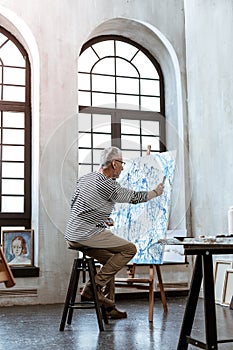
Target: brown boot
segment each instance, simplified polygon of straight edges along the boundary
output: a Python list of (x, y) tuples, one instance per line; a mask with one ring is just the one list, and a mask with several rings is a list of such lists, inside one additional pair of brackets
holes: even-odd
[(127, 313), (124, 311), (120, 311), (115, 307), (112, 309), (108, 309), (106, 310), (107, 318), (112, 319), (118, 319), (127, 318)]
[[(101, 291), (101, 286), (97, 285), (96, 285), (98, 300), (100, 304), (101, 304), (106, 308), (114, 308), (115, 305), (113, 301), (105, 297)], [(93, 294), (91, 286), (89, 282), (85, 285), (85, 286), (81, 293), (81, 295), (84, 299), (93, 300)]]

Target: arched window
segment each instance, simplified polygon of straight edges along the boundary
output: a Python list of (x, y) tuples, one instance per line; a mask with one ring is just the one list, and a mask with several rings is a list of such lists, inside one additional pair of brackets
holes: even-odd
[(27, 53), (23, 47), (14, 36), (2, 27), (0, 27), (0, 128), (0, 221), (1, 229), (11, 228), (9, 227), (27, 228), (31, 228), (31, 114), (30, 91), (30, 65)]
[(163, 75), (158, 63), (147, 50), (132, 41), (120, 36), (102, 36), (90, 40), (83, 46), (80, 54), (78, 67), (79, 113), (78, 122), (79, 140), (78, 144), (79, 150), (79, 175), (94, 170), (98, 166), (99, 154), (102, 149), (111, 145), (121, 148), (125, 159), (140, 156), (146, 153), (147, 146), (151, 144), (151, 153), (165, 151), (165, 122), (164, 118), (165, 112)]

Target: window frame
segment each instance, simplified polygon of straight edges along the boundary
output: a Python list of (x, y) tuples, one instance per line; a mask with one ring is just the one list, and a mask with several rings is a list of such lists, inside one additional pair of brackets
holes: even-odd
[[(144, 112), (134, 110), (118, 109), (114, 109), (98, 107), (86, 107), (80, 106), (80, 113), (88, 114), (92, 114), (111, 115), (112, 119), (111, 128), (111, 134), (112, 146), (115, 146), (119, 148), (124, 152), (125, 150), (121, 145), (121, 119), (127, 119), (143, 121), (144, 120), (159, 121), (160, 129), (159, 137), (160, 139), (159, 144), (160, 142), (160, 152), (166, 152), (165, 139), (166, 134), (164, 124), (164, 117), (158, 112), (142, 111)], [(92, 153), (91, 158), (93, 163), (83, 163), (86, 165), (90, 165), (93, 172), (94, 166), (97, 165), (98, 160), (94, 162), (93, 155), (93, 148), (79, 147), (79, 149), (89, 149)], [(143, 154), (142, 145), (140, 145), (140, 156), (144, 155)], [(92, 130), (88, 133), (93, 133), (93, 128)], [(99, 150), (96, 147), (95, 150)], [(100, 151), (103, 148), (99, 148)], [(79, 165), (83, 165), (80, 162)]]
[[(145, 54), (155, 67), (159, 76), (160, 92), (160, 112), (142, 110), (130, 109), (97, 107), (95, 106), (87, 106), (79, 105), (79, 113), (98, 114), (106, 114), (110, 115), (113, 121), (111, 124), (111, 136), (112, 146), (118, 147), (124, 151), (121, 146), (121, 119), (144, 120), (148, 120), (159, 121), (160, 129), (160, 135), (159, 133), (160, 141), (159, 140), (160, 148), (160, 152), (166, 151), (165, 110), (164, 87), (164, 81), (163, 74), (161, 68), (159, 64), (149, 51), (137, 43), (129, 39), (119, 35), (103, 35), (91, 39), (84, 44), (80, 52), (80, 55), (88, 48), (92, 45), (107, 40), (119, 40), (127, 43), (134, 46)], [(90, 166), (92, 171), (97, 164), (93, 157), (93, 151), (94, 149), (92, 145), (91, 147), (83, 148), (84, 149), (89, 149), (91, 153), (91, 157), (92, 163), (84, 162), (86, 163), (79, 163), (79, 166), (86, 165)], [(142, 157), (142, 146), (140, 143), (140, 154)], [(89, 132), (92, 133), (93, 129)], [(83, 149), (80, 146), (79, 149)], [(115, 93), (116, 96), (116, 90)]]
[[(26, 51), (22, 45), (17, 39), (17, 38), (4, 28), (0, 25), (0, 32), (4, 35), (11, 41), (15, 44), (23, 56), (25, 60), (25, 102), (13, 101), (8, 101), (0, 100), (0, 113), (2, 118), (2, 112), (6, 111), (11, 112), (23, 112), (25, 116), (24, 132), (25, 130), (24, 143), (24, 212), (0, 212), (1, 228), (5, 226), (10, 227), (23, 226), (27, 229), (31, 228), (31, 211), (32, 213), (31, 204), (31, 177), (32, 179), (31, 168), (32, 163), (31, 156), (32, 133), (31, 106), (31, 70), (30, 63), (28, 55)], [(0, 177), (2, 180), (2, 171), (0, 166)], [(1, 182), (0, 184), (0, 195), (2, 195)], [(0, 154), (0, 163), (2, 163), (2, 154)]]
[[(132, 40), (120, 35), (100, 35), (102, 36), (95, 37), (86, 42), (82, 47), (80, 52), (80, 56), (86, 49), (95, 44), (103, 41), (112, 40), (121, 41), (129, 44), (136, 47), (136, 48), (144, 53), (155, 67), (159, 76), (160, 88), (160, 112), (164, 117), (165, 115), (165, 102), (164, 83), (164, 79), (163, 75), (162, 70), (158, 62), (152, 54), (145, 48), (138, 43)], [(82, 108), (85, 107), (80, 105), (79, 110), (84, 109)], [(115, 94), (116, 96), (116, 91)]]

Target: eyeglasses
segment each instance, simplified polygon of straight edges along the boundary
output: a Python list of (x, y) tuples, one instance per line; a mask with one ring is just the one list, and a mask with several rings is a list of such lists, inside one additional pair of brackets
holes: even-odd
[(120, 162), (123, 167), (125, 164), (126, 163), (120, 160), (116, 160), (116, 158), (114, 161)]

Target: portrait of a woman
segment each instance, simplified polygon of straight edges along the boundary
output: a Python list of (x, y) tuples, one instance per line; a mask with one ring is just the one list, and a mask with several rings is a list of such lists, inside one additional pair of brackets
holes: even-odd
[(29, 258), (27, 258), (28, 248), (27, 250), (27, 245), (26, 241), (24, 237), (19, 235), (13, 238), (11, 244), (11, 252), (14, 257), (9, 263), (9, 265), (14, 265), (18, 264), (20, 265), (31, 264), (31, 262)]

